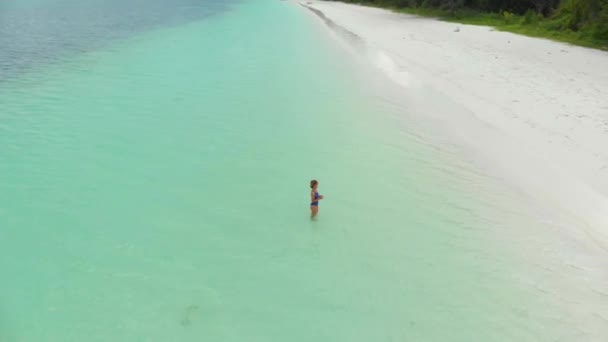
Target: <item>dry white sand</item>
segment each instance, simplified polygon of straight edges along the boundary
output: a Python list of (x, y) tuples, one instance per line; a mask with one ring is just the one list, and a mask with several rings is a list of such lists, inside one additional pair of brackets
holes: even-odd
[(334, 2), (308, 1), (300, 3), (314, 10), (332, 28), (355, 36), (365, 45), (373, 63), (396, 83), (412, 98), (423, 99), (429, 88), (448, 100), (453, 105), (433, 110), (431, 106), (425, 115), (450, 127), (452, 133), (500, 171), (503, 176), (534, 198), (579, 218), (584, 222), (578, 229), (583, 230), (595, 244), (608, 252), (608, 53), (551, 41), (496, 31), (489, 27), (465, 25), (395, 13), (380, 9)]

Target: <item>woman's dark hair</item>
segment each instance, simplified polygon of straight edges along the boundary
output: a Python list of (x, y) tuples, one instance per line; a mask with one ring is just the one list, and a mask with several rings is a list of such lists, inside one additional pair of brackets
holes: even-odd
[(311, 189), (318, 184), (318, 181), (316, 180), (311, 180), (310, 183), (310, 187)]

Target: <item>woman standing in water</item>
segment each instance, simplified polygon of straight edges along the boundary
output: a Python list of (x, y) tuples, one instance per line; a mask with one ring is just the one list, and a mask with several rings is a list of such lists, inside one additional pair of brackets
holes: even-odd
[(313, 218), (317, 215), (318, 211), (318, 206), (319, 202), (318, 201), (323, 199), (323, 196), (319, 194), (317, 190), (318, 182), (317, 180), (311, 180), (310, 184), (311, 192), (311, 202), (310, 206), (311, 210), (311, 218)]

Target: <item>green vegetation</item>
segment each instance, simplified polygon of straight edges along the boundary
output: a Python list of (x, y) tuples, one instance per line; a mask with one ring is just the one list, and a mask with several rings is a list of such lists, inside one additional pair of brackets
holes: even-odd
[(401, 12), (425, 16), (437, 17), (444, 20), (466, 24), (493, 26), (500, 30), (512, 32), (530, 36), (547, 38), (583, 46), (598, 48), (608, 50), (608, 0), (341, 0), (345, 2), (388, 8)]

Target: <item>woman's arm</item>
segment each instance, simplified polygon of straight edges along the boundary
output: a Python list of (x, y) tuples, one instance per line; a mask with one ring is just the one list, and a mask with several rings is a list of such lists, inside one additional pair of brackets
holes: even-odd
[(319, 198), (315, 199), (315, 192), (313, 191), (311, 191), (311, 202), (316, 202), (314, 201), (322, 200), (324, 198), (323, 195), (319, 195)]
[(311, 191), (311, 202), (313, 202), (323, 199), (323, 195), (319, 195), (319, 197), (315, 199), (315, 192), (313, 191)]

